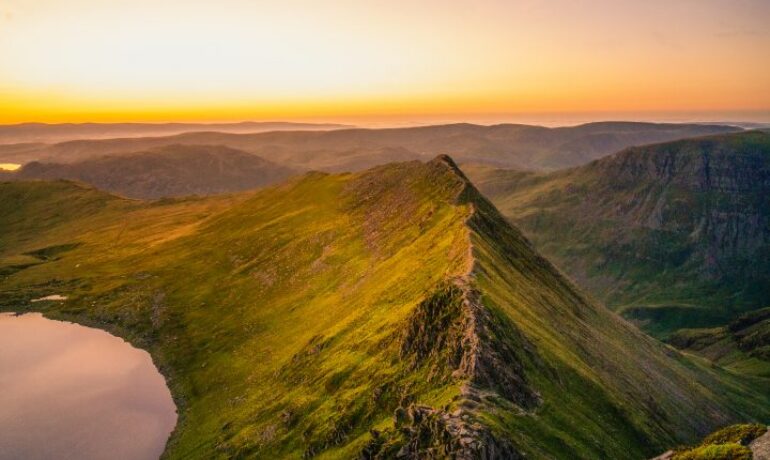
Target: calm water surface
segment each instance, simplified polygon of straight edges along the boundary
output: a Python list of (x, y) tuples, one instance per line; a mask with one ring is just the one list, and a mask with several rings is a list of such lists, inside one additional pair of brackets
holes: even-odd
[(164, 379), (154, 366), (148, 353), (137, 349), (121, 339), (100, 330), (43, 318), (40, 314), (13, 315), (0, 313), (0, 460), (75, 459), (155, 460), (160, 456), (177, 419), (176, 409)]

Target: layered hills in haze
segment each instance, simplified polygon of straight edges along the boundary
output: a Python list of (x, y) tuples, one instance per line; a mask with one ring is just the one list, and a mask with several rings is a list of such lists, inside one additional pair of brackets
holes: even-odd
[(235, 133), (249, 133), (286, 130), (322, 130), (346, 128), (351, 127), (346, 125), (325, 123), (265, 122), (242, 122), (240, 123), (69, 123), (57, 124), (35, 123), (26, 123), (6, 125), (0, 125), (0, 144), (54, 143), (80, 139), (97, 139), (173, 135), (190, 132), (213, 131)]
[(652, 333), (663, 337), (680, 328), (722, 326), (744, 312), (770, 305), (770, 133), (755, 131), (685, 140), (631, 148), (581, 167), (547, 174), (530, 173), (467, 165), (466, 169), (472, 179), (509, 219), (517, 224), (542, 252), (587, 290)]
[(218, 132), (197, 132), (164, 137), (146, 137), (126, 139), (79, 140), (49, 145), (28, 145), (14, 148), (6, 146), (7, 153), (0, 146), (0, 162), (26, 163), (33, 161), (67, 163), (110, 154), (136, 152), (174, 144), (222, 145), (257, 155), (271, 161), (298, 168), (333, 172), (362, 170), (376, 165), (413, 159), (427, 160), (439, 154), (449, 154), (458, 161), (482, 163), (505, 167), (548, 170), (579, 165), (615, 152), (628, 146), (741, 130), (730, 126), (690, 124), (663, 124), (624, 122), (601, 122), (571, 127), (549, 128), (535, 126), (507, 124), (491, 126), (460, 124), (391, 129), (342, 129), (322, 131), (279, 131), (251, 134), (237, 134)]
[(168, 145), (143, 152), (97, 157), (74, 163), (64, 164), (31, 162), (25, 165), (18, 172), (5, 174), (6, 179), (67, 179), (81, 181), (127, 197), (144, 198), (153, 198), (192, 195), (210, 195), (256, 188), (282, 181), (298, 171), (241, 151), (222, 146), (190, 145)]
[[(180, 410), (180, 422), (167, 448), (166, 458), (428, 458), (645, 458), (678, 443), (691, 442), (730, 422), (770, 417), (770, 402), (759, 381), (700, 365), (648, 336), (587, 297), (536, 251), (471, 184), (447, 156), (430, 161), (391, 164), (354, 174), (309, 173), (272, 188), (223, 196), (146, 202), (124, 199), (69, 181), (0, 183), (0, 309), (14, 311), (41, 310), (47, 315), (103, 327), (150, 351), (167, 378)], [(29, 302), (54, 293), (67, 300)]]

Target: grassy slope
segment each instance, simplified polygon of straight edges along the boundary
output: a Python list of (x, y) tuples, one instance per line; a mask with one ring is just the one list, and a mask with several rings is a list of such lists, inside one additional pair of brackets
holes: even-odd
[[(464, 266), (467, 251), (453, 252), (452, 247), (463, 242), (463, 208), (449, 207), (440, 185), (426, 182), (421, 169), (406, 165), (357, 177), (310, 175), (283, 187), (258, 193), (208, 219), (197, 208), (208, 201), (170, 203), (164, 208), (119, 200), (65, 183), (32, 183), (4, 184), (3, 256), (9, 258), (59, 243), (82, 243), (55, 260), (18, 271), (2, 283), (4, 309), (26, 309), (26, 300), (54, 292), (71, 296), (65, 304), (49, 304), (49, 313), (95, 323), (129, 337), (138, 345), (149, 348), (172, 377), (171, 385), (182, 406), (182, 423), (173, 443), (172, 457), (251, 454), (263, 447), (263, 452), (301, 455), (307, 447), (332, 443), (353, 424), (361, 436), (361, 419), (388, 418), (409, 382), (430, 402), (430, 393), (442, 393), (441, 385), (426, 388), (418, 372), (401, 378), (401, 364), (377, 352), (425, 291)], [(95, 217), (51, 222), (51, 232), (29, 231), (52, 216), (65, 216), (78, 209)], [(386, 384), (381, 407), (372, 406), (372, 390)], [(75, 195), (94, 204), (66, 209)], [(34, 198), (44, 195), (59, 197), (47, 206)], [(167, 239), (156, 246), (139, 242)], [(311, 360), (321, 349), (323, 360)], [(194, 223), (194, 234), (184, 233)]]
[[(701, 418), (706, 410), (716, 417), (720, 387), (736, 389), (736, 380), (722, 371), (707, 372), (641, 333), (634, 327), (590, 301), (543, 259), (537, 256), (516, 230), (505, 226), (492, 206), (488, 205), (486, 212), (495, 225), (486, 227), (500, 230), (475, 231), (474, 240), (479, 266), (478, 283), (489, 308), (502, 314), (523, 330), (539, 352), (543, 361), (531, 375), (535, 378), (534, 386), (547, 395), (544, 405), (534, 418), (516, 417), (497, 411), (496, 421), (507, 430), (513, 430), (521, 444), (527, 444), (537, 456), (564, 457), (640, 458), (655, 452), (649, 448), (667, 437), (689, 438), (694, 431), (703, 432), (705, 424), (722, 422)], [(752, 403), (740, 397), (732, 402), (733, 408), (745, 414), (753, 411)], [(754, 385), (761, 386), (767, 382), (756, 379)], [(712, 398), (712, 402), (704, 406), (703, 400)]]
[[(767, 243), (768, 199), (763, 187), (770, 159), (770, 136), (755, 132), (675, 142), (633, 149), (579, 168), (547, 174), (500, 170), (472, 165), (465, 167), (471, 178), (507, 217), (520, 226), (540, 250), (590, 292), (613, 308), (635, 319), (650, 333), (663, 337), (682, 327), (706, 327), (725, 323), (741, 312), (764, 306), (769, 299), (766, 285), (770, 277), (770, 247)], [(697, 166), (701, 156), (712, 163), (712, 174), (720, 174), (736, 183), (712, 181), (715, 188), (708, 192), (698, 190)], [(685, 184), (670, 178), (633, 178), (649, 167), (665, 173), (677, 160), (684, 164), (680, 179), (690, 182)], [(741, 248), (741, 238), (763, 241), (754, 249)], [(704, 222), (713, 229), (723, 225), (722, 234), (704, 232)], [(761, 179), (745, 178), (745, 171), (755, 171)], [(652, 166), (655, 156), (672, 160)], [(735, 173), (728, 170), (731, 161), (740, 166)], [(754, 190), (739, 190), (743, 186), (753, 186)]]
[[(309, 174), (284, 185), (258, 192), (200, 200), (169, 200), (151, 204), (121, 199), (66, 182), (0, 184), (0, 309), (22, 311), (32, 309), (108, 329), (149, 350), (168, 378), (180, 410), (180, 424), (168, 448), (168, 458), (297, 457), (314, 454), (324, 458), (350, 458), (370, 443), (370, 427), (388, 431), (394, 410), (415, 402), (449, 412), (466, 408), (472, 420), (534, 457), (643, 457), (674, 443), (689, 441), (735, 418), (769, 417), (767, 396), (751, 392), (752, 380), (739, 381), (722, 371), (704, 369), (648, 338), (577, 292), (442, 159), (426, 165), (413, 163), (386, 166), (356, 175)], [(460, 353), (474, 362), (457, 366), (443, 331), (418, 315), (450, 280), (464, 279), (490, 317), (453, 317), (454, 299), (438, 301), (438, 313), (466, 331)], [(30, 299), (49, 294), (69, 295), (68, 301), (29, 304)], [(474, 319), (482, 332), (468, 334)], [(483, 350), (478, 355), (468, 354), (474, 343)], [(516, 398), (529, 385), (534, 393)]]

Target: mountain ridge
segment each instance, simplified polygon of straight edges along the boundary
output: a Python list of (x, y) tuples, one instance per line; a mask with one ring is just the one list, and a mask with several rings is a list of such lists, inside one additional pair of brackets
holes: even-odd
[[(358, 171), (389, 162), (417, 159), (427, 161), (439, 154), (448, 154), (461, 163), (473, 161), (504, 167), (551, 170), (581, 164), (631, 145), (690, 137), (701, 134), (739, 131), (740, 128), (716, 125), (635, 123), (631, 122), (605, 122), (568, 127), (548, 128), (538, 126), (507, 124), (488, 126), (465, 124), (438, 125), (406, 128), (369, 129), (359, 128), (322, 131), (277, 131), (253, 134), (236, 134), (201, 132), (165, 137), (151, 137), (131, 139), (76, 140), (13, 154), (16, 162), (40, 161), (71, 162), (94, 156), (143, 150), (172, 143), (191, 144), (216, 144), (246, 151), (276, 162), (305, 169), (321, 169), (329, 172)], [(389, 155), (386, 149), (398, 149), (398, 155)]]
[(284, 166), (238, 150), (222, 146), (196, 145), (176, 145), (172, 144), (145, 151), (92, 158), (75, 163), (64, 164), (31, 162), (15, 172), (4, 176), (9, 180), (54, 179), (69, 179), (88, 183), (100, 189), (132, 198), (151, 199), (189, 195), (210, 195), (235, 192), (274, 184), (300, 172), (296, 169)]
[[(432, 161), (391, 164), (355, 174), (310, 173), (259, 191), (202, 199), (179, 199), (148, 203), (118, 198), (63, 183), (23, 182), (0, 184), (0, 310), (40, 309), (49, 316), (84, 322), (112, 331), (149, 350), (168, 380), (180, 410), (180, 423), (168, 447), (167, 458), (296, 457), (371, 458), (456, 456), (460, 458), (584, 458), (652, 455), (677, 442), (696, 439), (726, 421), (766, 416), (767, 396), (750, 389), (754, 382), (700, 366), (648, 337), (587, 298), (532, 248), (520, 231), (511, 227), (446, 156)], [(67, 295), (66, 301), (29, 304), (28, 300), (55, 293)], [(42, 219), (48, 224), (32, 236), (27, 229)], [(54, 254), (42, 261), (35, 254)], [(74, 205), (77, 216), (65, 211)]]
[(0, 144), (14, 144), (36, 142), (58, 142), (86, 138), (114, 138), (124, 136), (169, 135), (200, 131), (245, 132), (254, 132), (274, 130), (301, 130), (349, 128), (350, 125), (327, 123), (265, 122), (253, 122), (248, 121), (232, 123), (78, 123), (39, 123), (35, 122), (11, 124), (0, 124)]

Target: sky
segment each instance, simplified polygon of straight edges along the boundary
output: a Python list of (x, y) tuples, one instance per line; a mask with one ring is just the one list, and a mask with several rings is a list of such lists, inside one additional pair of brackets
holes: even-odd
[(770, 122), (770, 0), (446, 0), (440, 1), (268, 0), (0, 0), (0, 123), (30, 122), (147, 121), (332, 120), (481, 119), (572, 116), (579, 118), (736, 118)]

